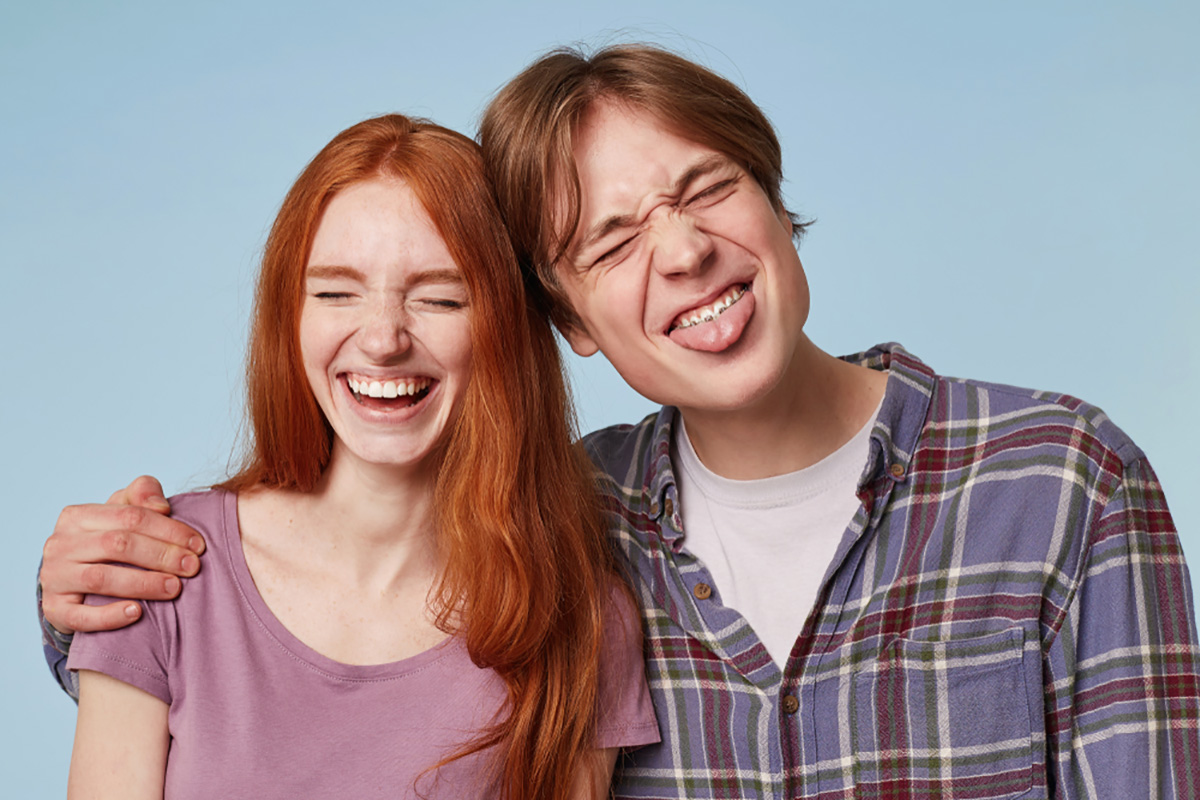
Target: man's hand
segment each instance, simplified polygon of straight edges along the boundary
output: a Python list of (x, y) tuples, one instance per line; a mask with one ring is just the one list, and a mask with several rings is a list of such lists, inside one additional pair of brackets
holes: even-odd
[[(171, 511), (158, 480), (144, 475), (110, 497), (107, 503), (65, 507), (44, 547), (43, 562), (39, 578), (42, 589), (42, 607), (46, 620), (62, 633), (115, 629), (130, 624), (142, 614), (138, 603), (117, 602), (102, 606), (88, 606), (83, 603), (84, 594), (102, 594), (131, 599), (165, 600), (175, 597), (182, 587), (178, 576), (191, 576), (199, 572), (199, 556), (205, 549), (204, 539), (193, 528), (164, 516)], [(120, 566), (110, 562), (129, 564), (143, 569)]]

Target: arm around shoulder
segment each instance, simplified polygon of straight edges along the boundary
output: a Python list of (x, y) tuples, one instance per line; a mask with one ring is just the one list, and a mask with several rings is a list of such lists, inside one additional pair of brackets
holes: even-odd
[(1178, 536), (1156, 476), (1144, 458), (1127, 465), (1120, 483), (1092, 525), (1075, 592), (1058, 633), (1046, 650), (1047, 740), (1052, 779), (1057, 783), (1056, 797), (1105, 798), (1154, 797), (1166, 800), (1192, 796), (1200, 780), (1200, 660), (1191, 582)]
[(167, 723), (168, 705), (158, 698), (104, 674), (81, 670), (79, 708), (68, 786), (68, 800), (103, 800), (107, 798), (123, 798), (129, 800), (162, 800), (169, 738)]

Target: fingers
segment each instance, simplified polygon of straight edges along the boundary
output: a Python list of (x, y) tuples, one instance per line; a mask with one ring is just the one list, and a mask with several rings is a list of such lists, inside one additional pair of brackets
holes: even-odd
[[(94, 570), (89, 573), (88, 568), (109, 566), (108, 562), (119, 562), (148, 570), (190, 577), (198, 572), (200, 564), (198, 556), (192, 549), (126, 528), (112, 528), (70, 533), (57, 530), (46, 542), (43, 551), (43, 588), (63, 592), (97, 593), (106, 592), (106, 587), (80, 579), (96, 572), (107, 574), (107, 570)], [(186, 525), (162, 517), (158, 519), (184, 529), (170, 532), (177, 540), (195, 535)], [(126, 511), (140, 510), (133, 507), (121, 507)]]
[(141, 608), (137, 603), (126, 601), (115, 602), (99, 606), (90, 606), (82, 604), (77, 594), (73, 602), (67, 596), (49, 597), (43, 596), (43, 610), (46, 620), (58, 630), (64, 633), (71, 633), (81, 631), (87, 632), (116, 629), (132, 623), (141, 616)]
[[(96, 551), (97, 534), (134, 534), (127, 539), (146, 538), (159, 541), (176, 549), (186, 549), (197, 554), (203, 553), (205, 548), (203, 537), (190, 526), (152, 510), (132, 505), (89, 505), (67, 506), (61, 513), (51, 538), (60, 540), (55, 545), (65, 545), (69, 552), (77, 556), (75, 560), (95, 560), (92, 556), (131, 563), (149, 569), (155, 569), (182, 574), (176, 566), (183, 554), (172, 550), (161, 554), (165, 560), (149, 562), (127, 558), (127, 541), (117, 535), (98, 543), (105, 549)], [(86, 552), (78, 546), (90, 542), (94, 547)]]
[(163, 513), (169, 513), (169, 504), (164, 495), (162, 487), (159, 481), (151, 476), (144, 475), (134, 479), (127, 487), (114, 493), (106, 503), (110, 504), (131, 505), (145, 507)]

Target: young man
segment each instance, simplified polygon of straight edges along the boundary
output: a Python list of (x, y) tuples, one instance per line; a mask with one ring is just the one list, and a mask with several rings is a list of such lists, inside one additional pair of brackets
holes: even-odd
[[(585, 439), (612, 502), (614, 533), (644, 611), (647, 667), (664, 742), (635, 752), (619, 768), (615, 794), (629, 798), (1195, 797), (1200, 790), (1198, 663), (1189, 577), (1160, 488), (1144, 454), (1097, 409), (1065, 396), (944, 378), (894, 344), (838, 360), (820, 350), (803, 333), (809, 293), (792, 238), (802, 231), (782, 205), (779, 145), (767, 119), (739, 89), (703, 68), (656, 48), (609, 47), (590, 58), (565, 50), (542, 58), (503, 89), (485, 114), (480, 138), (518, 253), (531, 270), (531, 292), (582, 356), (601, 350), (634, 388), (665, 407), (641, 424), (598, 431)], [(47, 617), (61, 628), (106, 627), (123, 621), (124, 606), (86, 610), (68, 601), (82, 591), (157, 598), (177, 587), (92, 562), (120, 559), (185, 575), (195, 570), (186, 529), (140, 510), (94, 505), (67, 510), (49, 543), (43, 574)], [(113, 499), (139, 503), (158, 488), (142, 480)], [(51, 655), (65, 643), (50, 629)]]

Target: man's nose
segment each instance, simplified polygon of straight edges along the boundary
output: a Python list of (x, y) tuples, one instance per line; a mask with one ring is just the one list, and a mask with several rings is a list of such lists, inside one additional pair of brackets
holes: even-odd
[(695, 221), (685, 214), (672, 212), (657, 220), (653, 234), (655, 246), (653, 260), (655, 269), (663, 275), (683, 275), (696, 273), (702, 269), (713, 254), (714, 244), (711, 236), (696, 225)]

